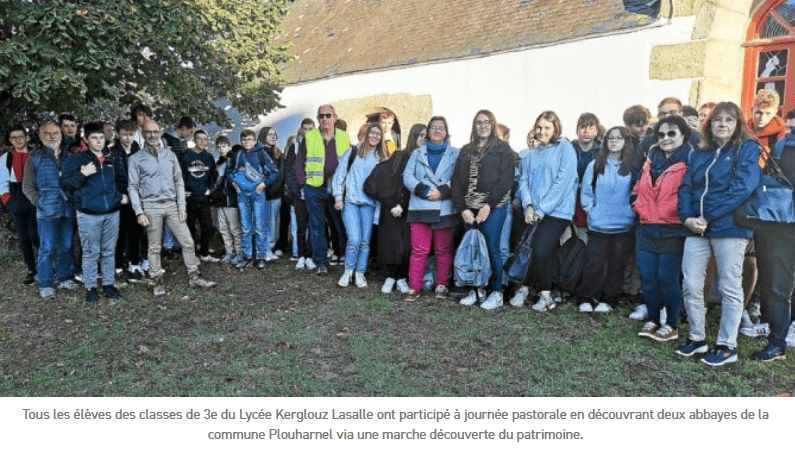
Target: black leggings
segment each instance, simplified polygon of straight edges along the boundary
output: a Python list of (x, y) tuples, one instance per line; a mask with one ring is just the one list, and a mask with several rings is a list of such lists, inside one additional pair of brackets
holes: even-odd
[(552, 289), (552, 269), (551, 262), (554, 252), (559, 248), (559, 241), (562, 234), (572, 221), (569, 220), (548, 216), (541, 220), (533, 236), (532, 245), (532, 268), (525, 283), (527, 286), (533, 286), (539, 291), (548, 291)]

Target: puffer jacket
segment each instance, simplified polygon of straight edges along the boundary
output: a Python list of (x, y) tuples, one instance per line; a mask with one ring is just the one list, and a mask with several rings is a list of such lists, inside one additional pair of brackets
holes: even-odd
[[(669, 158), (658, 148), (654, 147), (649, 153), (633, 192), (637, 197), (632, 206), (639, 217), (641, 224), (681, 225), (678, 215), (679, 195), (679, 189), (687, 168), (686, 164), (688, 157), (693, 151), (692, 145), (686, 143)], [(659, 174), (654, 182), (652, 173)]]
[(760, 182), (761, 170), (759, 165), (760, 145), (754, 140), (745, 140), (738, 144), (728, 145), (722, 148), (694, 151), (689, 160), (688, 167), (679, 190), (679, 218), (683, 223), (687, 218), (703, 216), (708, 222), (704, 237), (727, 237), (750, 238), (754, 235), (752, 230), (741, 228), (734, 222), (733, 212), (752, 195)]
[(535, 148), (526, 153), (522, 160), (520, 171), (519, 196), (523, 210), (532, 205), (536, 214), (542, 217), (550, 216), (571, 221), (573, 217), (578, 183), (576, 154), (570, 142), (563, 137), (556, 143), (552, 143)]
[[(434, 173), (428, 161), (428, 153), (426, 145), (414, 150), (410, 157), (403, 174), (403, 183), (410, 193), (408, 223), (432, 223), (441, 222), (452, 225), (455, 221), (454, 217), (456, 212), (452, 204), (450, 183), (456, 162), (459, 156), (459, 149), (451, 146), (448, 141), (440, 162)], [(441, 200), (428, 200), (424, 195), (429, 188), (437, 188), (441, 194)]]
[(71, 194), (63, 191), (59, 185), (59, 181), (64, 161), (67, 156), (61, 153), (57, 158), (50, 147), (42, 147), (33, 152), (26, 163), (24, 173), (23, 192), (36, 207), (37, 220), (50, 220), (62, 217), (75, 217), (74, 205)]
[[(103, 151), (104, 160), (101, 164), (98, 157), (91, 150), (78, 153), (69, 157), (64, 164), (62, 174), (59, 180), (59, 184), (64, 191), (71, 191), (74, 196), (76, 209), (82, 213), (98, 215), (117, 211), (121, 205), (122, 196), (116, 185), (114, 165), (109, 151), (106, 147)], [(81, 171), (81, 166), (93, 164), (97, 167), (97, 172), (89, 176), (85, 176)]]

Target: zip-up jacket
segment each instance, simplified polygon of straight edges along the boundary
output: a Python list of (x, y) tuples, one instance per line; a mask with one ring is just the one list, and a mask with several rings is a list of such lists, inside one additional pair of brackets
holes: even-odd
[(746, 140), (741, 143), (716, 149), (694, 151), (690, 157), (688, 167), (679, 190), (679, 218), (683, 223), (687, 218), (703, 216), (709, 222), (703, 236), (712, 237), (728, 237), (751, 238), (753, 234), (752, 230), (741, 228), (734, 223), (733, 212), (752, 195), (760, 182), (761, 170), (759, 166), (760, 146), (755, 140)]
[(213, 201), (213, 205), (220, 207), (238, 207), (237, 197), (237, 193), (231, 185), (227, 177), (227, 172), (231, 169), (231, 165), (234, 161), (236, 156), (236, 152), (230, 150), (226, 156), (221, 156), (216, 163), (216, 168), (218, 175), (211, 197)]
[(130, 154), (127, 154), (122, 146), (118, 142), (110, 148), (115, 174), (117, 188), (121, 194), (128, 194), (128, 162), (130, 157), (140, 150), (140, 148), (136, 141), (131, 144), (131, 150)]
[(37, 219), (56, 219), (62, 217), (74, 217), (75, 213), (71, 194), (63, 192), (58, 183), (66, 155), (62, 152), (57, 158), (52, 149), (46, 146), (33, 151), (25, 166), (23, 180), (23, 192), (36, 208)]
[[(254, 191), (260, 183), (270, 186), (277, 182), (279, 175), (279, 171), (268, 154), (266, 153), (262, 144), (258, 143), (255, 147), (247, 151), (244, 149), (239, 150), (234, 157), (234, 161), (228, 161), (228, 165), (233, 162), (233, 168), (227, 167), (227, 177), (230, 183), (236, 183), (241, 191), (245, 191), (249, 188)], [(260, 181), (257, 182), (248, 180), (245, 174), (246, 170), (245, 162), (259, 171), (262, 176)], [(245, 181), (247, 187), (241, 187), (240, 182)]]
[[(641, 224), (651, 224), (681, 226), (681, 222), (678, 216), (679, 196), (679, 189), (687, 168), (687, 159), (693, 148), (689, 143), (685, 143), (682, 147), (669, 158), (657, 147), (652, 148), (643, 167), (638, 181), (635, 186), (634, 191), (636, 198), (633, 207), (639, 217)], [(675, 236), (681, 236), (683, 231), (677, 229)], [(652, 173), (658, 175), (656, 179), (652, 178)]]
[[(103, 162), (90, 150), (69, 156), (64, 164), (59, 183), (62, 189), (73, 193), (77, 211), (87, 214), (105, 214), (116, 211), (120, 208), (122, 196), (116, 185), (115, 178), (115, 172), (110, 152), (106, 147), (102, 150)], [(82, 175), (81, 167), (88, 164), (95, 164), (97, 172), (89, 176)]]
[(541, 146), (528, 151), (523, 158), (520, 169), (519, 197), (524, 209), (532, 205), (536, 214), (542, 217), (550, 216), (571, 221), (574, 213), (578, 182), (577, 173), (577, 158), (573, 147), (567, 139), (561, 138), (559, 142)]
[(184, 211), (186, 207), (184, 184), (180, 167), (177, 157), (165, 144), (165, 142), (161, 142), (161, 147), (158, 153), (154, 153), (145, 146), (129, 158), (128, 165), (128, 192), (133, 209), (137, 215), (143, 214), (147, 209), (160, 208), (169, 203), (175, 203), (178, 209)]
[(357, 154), (349, 170), (347, 165), (351, 153), (358, 153), (357, 147), (350, 147), (342, 157), (332, 180), (332, 190), (335, 201), (342, 201), (358, 205), (364, 205), (375, 206), (376, 202), (364, 192), (364, 183), (374, 168), (378, 163), (378, 155), (374, 150), (362, 157)]
[[(0, 156), (0, 203), (7, 205), (10, 212), (22, 215), (30, 215), (35, 214), (35, 208), (28, 198), (24, 194), (22, 189), (24, 169), (25, 164), (31, 153), (20, 153), (10, 150)], [(18, 163), (14, 164), (15, 158)]]

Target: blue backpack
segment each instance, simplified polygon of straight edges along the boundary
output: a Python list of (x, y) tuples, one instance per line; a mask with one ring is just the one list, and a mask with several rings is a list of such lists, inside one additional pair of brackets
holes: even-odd
[(488, 284), (491, 274), (490, 261), (486, 242), (484, 236), (476, 227), (469, 230), (464, 236), (461, 243), (458, 248), (454, 260), (454, 268), (456, 284), (462, 286), (484, 287)]

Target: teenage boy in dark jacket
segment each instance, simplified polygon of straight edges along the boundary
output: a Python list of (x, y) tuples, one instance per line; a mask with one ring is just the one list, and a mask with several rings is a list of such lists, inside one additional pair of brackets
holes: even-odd
[(129, 203), (127, 196), (120, 193), (115, 182), (114, 168), (109, 149), (105, 145), (104, 127), (99, 123), (88, 123), (84, 127), (88, 150), (71, 156), (66, 160), (59, 183), (63, 191), (73, 191), (77, 213), (78, 232), (82, 249), (82, 262), (84, 283), (86, 290), (86, 303), (92, 305), (98, 302), (97, 281), (97, 262), (101, 263), (103, 293), (110, 299), (117, 299), (121, 297), (115, 286), (115, 249), (118, 237), (120, 205)]
[[(218, 262), (217, 258), (211, 256), (209, 252), (209, 245), (214, 229), (211, 214), (209, 196), (217, 178), (217, 172), (215, 160), (207, 149), (208, 135), (204, 130), (197, 130), (194, 135), (195, 147), (187, 151), (182, 162), (182, 173), (184, 178), (187, 209), (187, 224), (194, 242), (198, 245), (197, 254), (202, 261)], [(198, 219), (201, 231), (200, 237), (198, 237), (195, 225)]]

